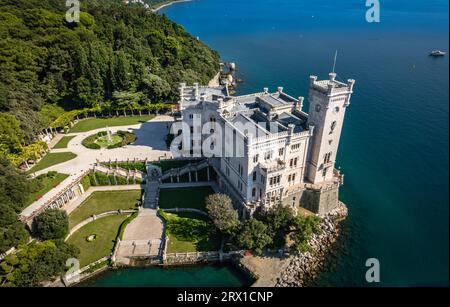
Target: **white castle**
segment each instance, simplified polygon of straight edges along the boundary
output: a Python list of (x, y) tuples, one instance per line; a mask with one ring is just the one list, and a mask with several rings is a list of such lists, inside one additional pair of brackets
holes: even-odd
[[(196, 153), (208, 157), (216, 169), (218, 185), (222, 191), (232, 197), (235, 203), (239, 204), (243, 215), (251, 214), (258, 208), (265, 210), (280, 202), (295, 209), (302, 207), (321, 215), (325, 214), (338, 205), (338, 191), (344, 177), (335, 168), (335, 164), (345, 113), (350, 101), (355, 81), (351, 78), (345, 83), (337, 81), (335, 73), (329, 73), (329, 80), (318, 80), (316, 76), (310, 76), (309, 93), (309, 113), (302, 111), (304, 97), (295, 98), (285, 93), (282, 87), (272, 94), (266, 87), (263, 92), (242, 96), (230, 96), (227, 86), (222, 87), (188, 86), (180, 83), (180, 99), (179, 103), (182, 119), (185, 126), (189, 125), (192, 139), (189, 147), (190, 153), (195, 152), (195, 148), (201, 148), (200, 144), (208, 140), (215, 153), (213, 157), (204, 154), (204, 149)], [(216, 136), (202, 135), (196, 138), (194, 132), (208, 123), (208, 131)], [(214, 143), (221, 138), (224, 142), (223, 146)], [(202, 126), (196, 129), (196, 122)], [(241, 142), (243, 147), (237, 146)], [(231, 155), (230, 148), (234, 151)]]

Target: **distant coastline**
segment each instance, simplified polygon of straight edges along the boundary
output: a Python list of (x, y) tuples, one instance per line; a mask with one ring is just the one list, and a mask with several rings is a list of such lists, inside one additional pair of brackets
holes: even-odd
[(170, 6), (177, 3), (188, 2), (193, 1), (191, 0), (176, 0), (174, 1), (170, 1), (166, 3), (162, 4), (159, 6), (153, 9), (152, 8), (152, 12), (156, 12), (155, 13), (164, 8), (168, 6)]

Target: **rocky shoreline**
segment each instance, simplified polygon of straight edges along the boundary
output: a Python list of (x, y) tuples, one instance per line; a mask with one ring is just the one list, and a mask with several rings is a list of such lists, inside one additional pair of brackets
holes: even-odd
[(314, 280), (324, 267), (324, 261), (330, 252), (340, 233), (340, 223), (346, 218), (348, 213), (347, 208), (344, 204), (340, 202), (338, 207), (323, 217), (320, 226), (321, 230), (320, 234), (313, 235), (309, 242), (310, 251), (299, 254), (291, 257), (290, 262), (283, 270), (280, 275), (276, 280), (275, 287), (302, 287), (307, 286)]

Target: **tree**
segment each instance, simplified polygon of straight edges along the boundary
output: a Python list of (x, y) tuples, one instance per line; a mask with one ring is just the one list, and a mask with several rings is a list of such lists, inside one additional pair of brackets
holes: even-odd
[(3, 253), (7, 251), (11, 248), (17, 246), (17, 245), (26, 243), (29, 236), (24, 226), (18, 219), (17, 213), (8, 205), (0, 202), (0, 253)]
[(294, 220), (293, 225), (295, 229), (290, 235), (291, 238), (294, 242), (293, 246), (297, 251), (304, 252), (309, 250), (308, 242), (314, 233), (319, 233), (320, 229), (320, 218), (316, 216), (306, 216), (297, 215)]
[(67, 234), (69, 230), (69, 226), (68, 217), (66, 212), (58, 209), (48, 209), (43, 212), (37, 216), (35, 220), (38, 234), (45, 240), (52, 239), (63, 239)]
[(5, 159), (0, 156), (0, 254), (19, 244), (27, 242), (28, 234), (23, 224), (19, 221), (17, 213), (22, 209), (28, 197), (31, 185), (24, 175), (22, 174)]
[(22, 144), (24, 137), (24, 135), (20, 127), (19, 121), (12, 115), (5, 113), (0, 113), (0, 155), (4, 156), (10, 153), (17, 153), (21, 151)]
[(261, 254), (264, 248), (272, 243), (272, 238), (268, 232), (268, 227), (262, 222), (256, 219), (252, 218), (245, 222), (242, 228), (238, 234), (236, 239), (236, 243), (241, 247), (245, 249), (253, 250), (256, 255)]
[(117, 109), (124, 109), (133, 110), (137, 107), (144, 97), (143, 93), (142, 92), (120, 91), (115, 91), (113, 94), (114, 102), (113, 106)]
[(0, 266), (0, 286), (10, 286), (25, 287), (38, 286), (40, 282), (48, 280), (52, 277), (63, 274), (67, 270), (66, 265), (66, 261), (70, 258), (76, 258), (79, 253), (78, 248), (67, 244), (62, 241), (51, 241), (35, 242), (22, 246), (17, 253), (7, 256)]
[(227, 195), (223, 194), (215, 194), (209, 195), (206, 199), (206, 208), (214, 224), (222, 233), (230, 235), (236, 230), (240, 223), (237, 211), (233, 207), (231, 199)]
[(269, 228), (269, 232), (273, 238), (273, 242), (275, 247), (280, 248), (284, 247), (286, 242), (286, 235), (290, 232), (290, 228), (294, 220), (294, 212), (290, 207), (279, 204), (270, 209), (262, 218), (264, 222)]
[(24, 174), (19, 172), (16, 168), (12, 166), (10, 162), (2, 157), (0, 157), (0, 204), (8, 205), (12, 208), (17, 212), (18, 212), (23, 208), (26, 203), (30, 189), (31, 185)]

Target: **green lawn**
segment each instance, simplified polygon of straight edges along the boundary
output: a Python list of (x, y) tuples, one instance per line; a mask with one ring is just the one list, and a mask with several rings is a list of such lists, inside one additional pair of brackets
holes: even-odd
[(93, 215), (115, 210), (122, 209), (124, 210), (136, 208), (137, 203), (141, 198), (141, 190), (127, 190), (123, 191), (99, 191), (95, 192), (69, 215), (69, 229)]
[(122, 142), (122, 137), (116, 134), (112, 134), (111, 137), (111, 141), (110, 143), (107, 136), (99, 137), (96, 142), (100, 147), (105, 148), (109, 146), (110, 145), (114, 145)]
[(38, 163), (30, 169), (27, 173), (31, 173), (48, 168), (48, 167), (68, 161), (75, 158), (77, 155), (73, 153), (69, 152), (64, 152), (60, 153), (49, 153), (45, 155), (43, 159), (41, 159)]
[(57, 173), (56, 174), (53, 179), (45, 174), (43, 174), (31, 180), (32, 186), (32, 192), (30, 193), (26, 203), (29, 205), (48, 192), (54, 187), (61, 182), (66, 179), (69, 175), (65, 174)]
[(209, 195), (214, 194), (214, 191), (209, 187), (197, 187), (193, 188), (187, 188), (165, 189), (161, 189), (159, 196), (159, 208), (192, 208), (201, 210), (205, 211), (205, 198)]
[(144, 115), (142, 116), (137, 116), (117, 117), (102, 119), (104, 118), (91, 118), (82, 120), (77, 123), (71, 128), (70, 133), (84, 132), (100, 128), (120, 126), (133, 125), (150, 120), (155, 117), (152, 115)]
[[(101, 218), (90, 223), (81, 228), (70, 237), (67, 242), (76, 246), (80, 249), (80, 253), (78, 259), (80, 262), (80, 267), (83, 267), (102, 258), (102, 257), (110, 255), (113, 249), (115, 240), (120, 226), (128, 217), (125, 215), (114, 215)], [(96, 239), (90, 243), (85, 239), (92, 234), (96, 234)]]
[(65, 136), (61, 138), (61, 140), (52, 148), (58, 149), (67, 148), (68, 144), (70, 141), (70, 140), (74, 138), (76, 136)]
[(171, 214), (165, 213), (167, 229), (169, 240), (167, 249), (168, 253), (183, 252), (212, 251), (216, 251), (220, 249), (221, 237), (218, 233), (213, 231), (215, 229), (211, 222), (198, 214), (189, 214), (189, 217), (183, 214)]

